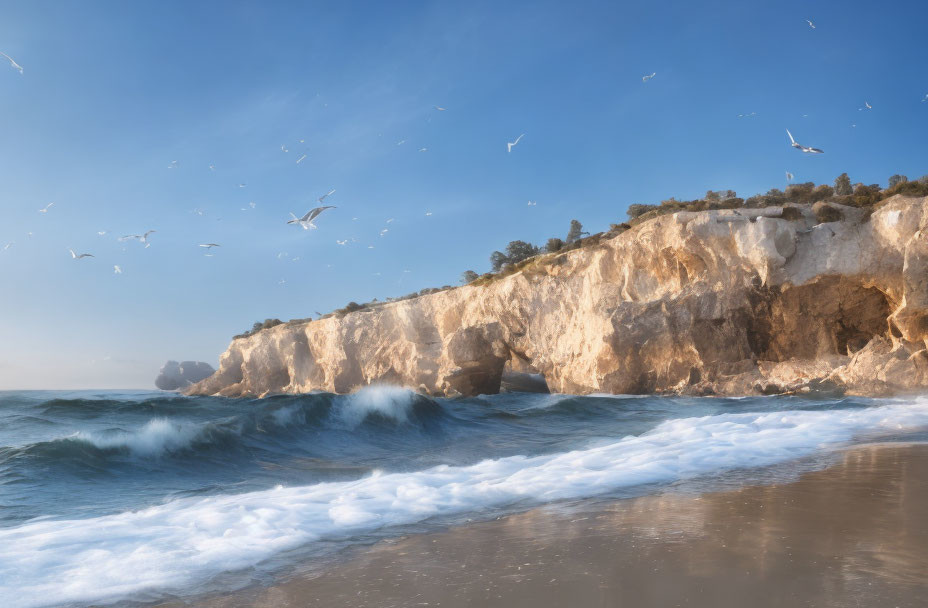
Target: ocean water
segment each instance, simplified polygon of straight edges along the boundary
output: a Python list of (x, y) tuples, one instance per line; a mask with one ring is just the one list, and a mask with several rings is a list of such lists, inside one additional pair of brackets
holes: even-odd
[(771, 465), (827, 453), (861, 441), (924, 439), (928, 423), (928, 398), (895, 399), (764, 397), (745, 399), (507, 394), (461, 399), (432, 399), (395, 387), (372, 387), (350, 396), (319, 394), (240, 400), (144, 392), (0, 392), (0, 604), (17, 607), (143, 602), (212, 591), (257, 581), (302, 560), (360, 543), (559, 501), (660, 492), (671, 484), (736, 475), (747, 482)]

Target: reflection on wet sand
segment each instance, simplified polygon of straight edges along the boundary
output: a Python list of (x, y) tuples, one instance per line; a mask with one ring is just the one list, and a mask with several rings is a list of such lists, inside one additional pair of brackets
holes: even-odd
[(341, 564), (270, 587), (206, 600), (204, 606), (441, 606), (445, 607), (648, 606), (758, 607), (771, 606), (925, 606), (928, 592), (928, 445), (884, 445), (849, 450), (834, 466), (787, 483), (691, 496), (674, 493), (589, 505), (582, 511), (547, 508), (432, 534), (417, 535), (381, 543)]

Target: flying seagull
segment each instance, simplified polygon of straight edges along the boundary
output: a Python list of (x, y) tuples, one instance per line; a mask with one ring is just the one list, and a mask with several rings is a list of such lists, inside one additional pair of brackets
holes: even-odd
[(791, 181), (793, 179), (794, 175), (788, 171), (786, 171), (786, 175), (787, 181)]
[(519, 143), (519, 141), (523, 138), (525, 134), (524, 133), (519, 135), (517, 139), (513, 142), (508, 142), (507, 145), (507, 152), (511, 153), (512, 148)]
[(434, 106), (434, 109), (438, 111), (446, 111), (446, 108), (437, 106)]
[(428, 211), (424, 214), (427, 216), (431, 216), (432, 214), (432, 212), (430, 211)]
[(808, 24), (811, 29), (816, 29), (816, 27), (812, 21), (810, 20), (806, 20)]
[(527, 206), (537, 206), (537, 201), (530, 201), (532, 200), (528, 201)]
[(869, 102), (865, 102), (865, 107), (861, 108), (859, 108), (859, 111), (861, 111), (865, 109), (869, 110), (872, 109), (871, 103), (870, 105)]
[(312, 228), (313, 229), (317, 228), (313, 221), (317, 217), (325, 210), (329, 208), (335, 208), (335, 206), (321, 206), (308, 211), (305, 215), (299, 218), (297, 217), (291, 212), (292, 219), (286, 222), (289, 224), (296, 224), (301, 226), (305, 230)]
[(324, 202), (324, 199), (331, 195), (335, 193), (335, 189), (334, 189), (323, 195), (317, 199), (320, 203)]
[(208, 243), (206, 244), (200, 244), (199, 247), (210, 249), (213, 247), (217, 247), (222, 245), (214, 243)]
[(212, 172), (213, 171), (215, 170), (215, 166), (213, 164), (209, 164), (209, 168)]
[(41, 213), (47, 213), (50, 207), (54, 205), (54, 202), (50, 203), (49, 203), (43, 208), (38, 210), (40, 214)]
[(78, 260), (87, 257), (96, 257), (93, 255), (88, 253), (76, 254), (73, 250), (69, 250), (70, 253), (72, 257), (72, 259)]
[(122, 270), (120, 266), (118, 265), (114, 265), (114, 274), (122, 274)]
[(178, 164), (178, 161), (176, 160), (172, 160), (168, 167), (169, 169), (173, 169), (177, 168)]
[(17, 63), (8, 55), (2, 52), (0, 52), (0, 54), (8, 60), (13, 68), (18, 70), (22, 75), (23, 73), (23, 68)]
[(823, 150), (816, 148), (809, 147), (803, 146), (796, 141), (791, 134), (787, 128), (788, 135), (791, 141), (791, 146), (800, 150), (805, 153), (819, 154), (823, 153)]
[(15, 244), (15, 242), (10, 242), (6, 244), (2, 249), (4, 251), (8, 250), (11, 246)]
[(248, 185), (244, 183), (241, 183), (237, 185), (240, 188), (244, 188)]
[(339, 245), (346, 245), (348, 241), (347, 239), (343, 240), (336, 240), (336, 243)]
[(646, 75), (642, 77), (642, 82), (646, 82), (655, 77), (656, 76), (656, 72), (654, 73), (649, 74), (651, 75)]
[(281, 151), (285, 152), (289, 152), (289, 151), (286, 147), (286, 145), (281, 145)]
[(147, 249), (150, 245), (148, 242), (148, 236), (152, 233), (156, 232), (156, 230), (147, 230), (144, 234), (140, 235), (126, 235), (119, 238), (118, 241), (123, 242), (133, 238), (138, 239), (140, 243), (144, 243)]
[(303, 154), (297, 159), (296, 164), (300, 164), (301, 162), (307, 158), (307, 154)]
[(428, 149), (424, 147), (417, 150), (420, 152), (426, 152), (427, 150)]

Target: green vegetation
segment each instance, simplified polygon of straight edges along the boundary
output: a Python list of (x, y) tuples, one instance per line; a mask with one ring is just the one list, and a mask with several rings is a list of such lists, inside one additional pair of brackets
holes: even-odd
[[(250, 330), (240, 334), (233, 336), (233, 339), (245, 338), (253, 335), (263, 330), (283, 324), (283, 322), (279, 319), (267, 319), (263, 322), (255, 322)], [(297, 320), (298, 321), (305, 321), (305, 319)]]

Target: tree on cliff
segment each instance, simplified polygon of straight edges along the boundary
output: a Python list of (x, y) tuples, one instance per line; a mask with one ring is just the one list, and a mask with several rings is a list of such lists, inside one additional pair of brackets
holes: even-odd
[(564, 242), (562, 239), (554, 237), (555, 238), (549, 238), (546, 244), (545, 249), (547, 252), (552, 253), (559, 251), (564, 247)]
[(494, 271), (498, 271), (508, 264), (516, 264), (524, 260), (539, 254), (541, 249), (523, 240), (516, 240), (511, 242), (507, 245), (505, 253), (497, 251), (493, 252), (490, 257), (491, 265)]
[(846, 171), (837, 177), (834, 182), (834, 192), (836, 195), (843, 196), (851, 195), (853, 192), (851, 181)]
[(567, 236), (565, 240), (566, 244), (571, 244), (579, 239), (584, 235), (588, 235), (588, 232), (584, 232), (582, 224), (577, 219), (571, 219), (570, 226)]
[(889, 178), (888, 185), (889, 188), (892, 188), (898, 185), (898, 184), (908, 182), (908, 179), (905, 175), (895, 174)]
[(466, 270), (461, 274), (460, 282), (465, 285), (470, 283), (480, 277), (475, 271), (471, 270)]

